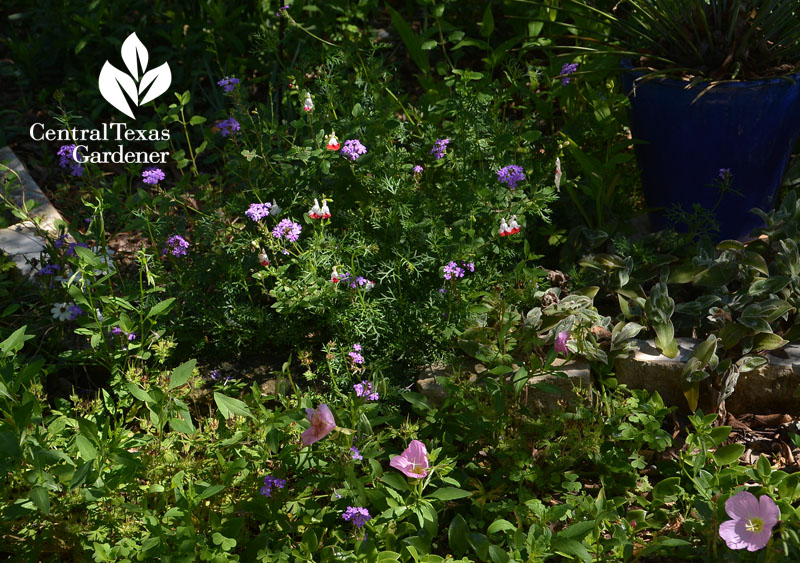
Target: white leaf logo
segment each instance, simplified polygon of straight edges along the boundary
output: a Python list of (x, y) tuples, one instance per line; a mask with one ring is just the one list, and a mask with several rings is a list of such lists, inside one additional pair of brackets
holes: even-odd
[(130, 75), (118, 69), (106, 61), (100, 73), (98, 82), (100, 93), (114, 107), (131, 118), (135, 118), (128, 99), (132, 101), (134, 106), (140, 106), (153, 100), (165, 92), (171, 84), (171, 70), (166, 62), (154, 69), (147, 71), (147, 66), (149, 57), (147, 49), (134, 32), (122, 43), (121, 56)]

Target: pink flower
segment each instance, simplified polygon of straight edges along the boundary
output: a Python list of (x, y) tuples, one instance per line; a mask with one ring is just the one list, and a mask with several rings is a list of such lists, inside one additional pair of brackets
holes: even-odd
[(328, 435), (336, 426), (335, 419), (329, 407), (325, 404), (320, 404), (317, 409), (306, 409), (307, 417), (311, 425), (301, 436), (302, 442), (306, 445), (312, 444)]
[(414, 478), (422, 478), (426, 477), (429, 466), (426, 447), (423, 443), (417, 440), (413, 440), (402, 454), (393, 458), (390, 462), (390, 466), (404, 473), (407, 477)]
[(568, 349), (566, 345), (570, 335), (569, 331), (561, 331), (557, 336), (554, 343), (554, 348), (557, 353), (568, 353)]
[(765, 548), (770, 538), (772, 529), (777, 523), (781, 512), (774, 501), (768, 495), (762, 495), (758, 501), (754, 495), (746, 491), (742, 491), (728, 499), (725, 504), (726, 513), (733, 519), (722, 523), (719, 529), (719, 534), (730, 549), (742, 549), (747, 548), (748, 551), (755, 551)]

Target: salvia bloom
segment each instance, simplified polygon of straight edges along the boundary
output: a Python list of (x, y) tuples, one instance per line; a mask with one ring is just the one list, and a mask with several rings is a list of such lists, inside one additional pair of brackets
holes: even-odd
[(558, 333), (554, 343), (554, 348), (557, 353), (568, 353), (567, 342), (571, 334), (567, 331), (563, 331)]
[(308, 216), (313, 219), (329, 219), (331, 216), (330, 210), (327, 204), (327, 200), (323, 198), (323, 203), (321, 208), (318, 201), (315, 197), (314, 204), (308, 213)]
[(502, 168), (498, 171), (498, 179), (500, 182), (508, 185), (510, 189), (515, 189), (518, 182), (525, 180), (524, 170), (521, 166), (515, 165), (509, 165)]
[(560, 76), (562, 77), (562, 85), (565, 85), (571, 82), (569, 76), (577, 70), (579, 63), (567, 63), (563, 65)]
[(227, 137), (240, 130), (241, 128), (239, 123), (234, 117), (229, 117), (228, 119), (219, 121), (215, 124), (221, 131), (222, 137)]
[(742, 491), (727, 499), (725, 506), (726, 513), (733, 519), (722, 523), (719, 529), (719, 534), (730, 549), (746, 549), (751, 552), (763, 549), (769, 541), (773, 528), (778, 522), (780, 515), (780, 511), (773, 499), (766, 495), (761, 496), (759, 500), (752, 494), (746, 491)]
[(410, 478), (423, 478), (427, 476), (429, 465), (427, 454), (427, 450), (424, 444), (417, 440), (413, 440), (402, 454), (393, 458), (390, 462), (390, 466), (400, 471)]
[(251, 203), (247, 211), (245, 211), (245, 215), (249, 217), (253, 221), (257, 222), (266, 217), (270, 215), (271, 211), (272, 203)]
[(560, 158), (557, 157), (556, 162), (556, 169), (554, 179), (555, 186), (558, 192), (560, 190), (560, 185), (562, 177), (562, 174)]
[(261, 266), (266, 267), (270, 265), (270, 260), (267, 253), (266, 252), (262, 250), (258, 255), (258, 259)]
[(143, 182), (147, 184), (154, 185), (165, 179), (165, 173), (159, 168), (155, 167), (151, 167), (144, 170), (142, 174)]
[(513, 235), (519, 232), (521, 228), (516, 219), (515, 214), (508, 223), (505, 218), (501, 219), (500, 227), (498, 231), (499, 236), (504, 237)]
[(76, 144), (71, 144), (69, 145), (65, 145), (60, 148), (57, 154), (59, 157), (59, 166), (65, 169), (69, 168), (70, 174), (79, 177), (83, 175), (84, 170), (81, 164), (73, 156), (77, 154), (81, 154), (79, 149), (76, 150)]
[(338, 283), (341, 279), (336, 267), (335, 266), (332, 268), (331, 281), (333, 284)]
[(361, 455), (359, 449), (354, 446), (350, 447), (351, 457), (354, 460), (363, 460), (363, 456)]
[(368, 521), (372, 518), (366, 508), (358, 507), (348, 506), (347, 510), (343, 513), (342, 518), (346, 521), (351, 522), (355, 527), (360, 528)]
[(216, 83), (223, 88), (224, 92), (228, 93), (232, 92), (235, 88), (240, 82), (239, 78), (225, 76), (226, 77)]
[(360, 383), (354, 384), (353, 386), (357, 397), (364, 398), (369, 401), (379, 401), (379, 394), (373, 390), (372, 384), (365, 380)]
[(449, 137), (444, 139), (437, 139), (433, 147), (429, 153), (435, 156), (437, 160), (442, 159), (446, 152), (446, 148), (450, 141)]
[(347, 157), (352, 161), (356, 160), (362, 155), (367, 153), (366, 147), (357, 139), (353, 139), (349, 140), (346, 140), (344, 146), (341, 150), (341, 153)]
[(335, 134), (335, 131), (332, 130), (331, 134), (327, 142), (326, 148), (329, 150), (338, 151), (341, 147), (340, 143)]
[(272, 232), (274, 238), (279, 239), (284, 238), (292, 242), (296, 242), (299, 238), (302, 228), (300, 224), (296, 223), (289, 219), (283, 219), (275, 226)]
[(309, 92), (306, 92), (303, 108), (303, 110), (307, 112), (311, 112), (313, 110), (314, 106), (311, 96)]
[(301, 436), (302, 442), (306, 445), (312, 444), (328, 435), (336, 426), (335, 420), (332, 412), (326, 404), (320, 404), (317, 409), (306, 409), (307, 417), (311, 425)]
[(286, 486), (287, 482), (285, 479), (277, 478), (267, 475), (264, 480), (264, 486), (260, 490), (260, 494), (266, 497), (270, 497), (272, 493), (272, 488), (282, 489)]

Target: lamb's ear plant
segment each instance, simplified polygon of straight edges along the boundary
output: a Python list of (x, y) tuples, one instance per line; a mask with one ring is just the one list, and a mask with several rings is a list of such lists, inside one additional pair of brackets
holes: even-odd
[[(617, 2), (589, 2), (585, 0), (567, 0), (558, 6), (558, 19), (552, 24), (562, 28), (568, 41), (559, 41), (555, 48), (585, 54), (602, 53), (619, 55), (631, 59), (633, 65), (656, 76), (688, 77), (695, 81), (713, 81), (751, 79), (785, 75), (794, 72), (800, 62), (800, 27), (797, 2), (770, 0), (624, 0)], [(531, 0), (531, 4), (542, 5), (538, 0)]]

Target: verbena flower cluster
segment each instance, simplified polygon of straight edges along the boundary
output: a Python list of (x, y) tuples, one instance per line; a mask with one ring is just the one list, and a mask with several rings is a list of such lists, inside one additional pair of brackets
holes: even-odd
[(259, 493), (266, 497), (270, 497), (272, 493), (272, 488), (278, 489), (282, 489), (286, 486), (287, 482), (285, 479), (278, 478), (267, 475), (264, 480), (264, 485), (261, 489)]
[(566, 85), (566, 84), (570, 83), (569, 75), (573, 73), (578, 69), (579, 63), (567, 63), (563, 65), (560, 76), (562, 76), (562, 85)]
[[(73, 176), (82, 176), (84, 172), (83, 166), (73, 158), (76, 148), (76, 144), (72, 144), (68, 145), (65, 145), (60, 148), (57, 154), (59, 157), (59, 166), (65, 169), (69, 168), (70, 174)], [(81, 154), (79, 149), (76, 154)]]
[(437, 160), (441, 159), (445, 155), (447, 146), (450, 142), (450, 138), (446, 138), (442, 139), (437, 139), (433, 147), (429, 153), (435, 156)]
[(351, 454), (351, 458), (354, 460), (363, 460), (363, 457), (357, 447), (353, 446), (351, 446), (350, 450)]
[(346, 140), (340, 152), (347, 157), (352, 161), (356, 160), (362, 155), (367, 153), (366, 147), (357, 139), (353, 139), (349, 140)]
[(461, 261), (460, 265), (454, 261), (450, 261), (444, 268), (443, 273), (444, 279), (449, 280), (457, 278), (463, 278), (466, 272), (474, 273), (475, 266), (473, 262), (468, 262)]
[(298, 240), (302, 230), (302, 226), (288, 218), (280, 221), (273, 229), (272, 233), (274, 238), (279, 239), (284, 238), (291, 242), (295, 242)]
[(151, 167), (144, 170), (142, 174), (143, 182), (147, 184), (154, 185), (165, 179), (165, 173), (159, 168), (155, 167)]
[(510, 189), (515, 189), (518, 182), (524, 181), (525, 179), (524, 171), (522, 167), (517, 165), (509, 165), (502, 168), (498, 171), (498, 180), (502, 183), (507, 184)]
[(348, 352), (348, 356), (350, 357), (354, 364), (363, 365), (364, 359), (360, 352), (361, 352), (362, 348), (360, 344), (354, 344), (352, 351)]
[(365, 380), (360, 383), (354, 384), (354, 389), (357, 397), (364, 398), (369, 401), (379, 401), (379, 393), (374, 391), (371, 383)]
[(360, 528), (368, 521), (372, 518), (367, 509), (362, 507), (358, 507), (348, 506), (347, 510), (343, 513), (342, 518), (346, 521), (351, 522), (355, 527)]
[(229, 117), (228, 119), (219, 121), (215, 124), (221, 131), (222, 137), (227, 137), (240, 130), (241, 128), (239, 123), (234, 117)]
[(253, 221), (257, 222), (266, 217), (269, 216), (272, 205), (271, 203), (251, 203), (247, 211), (245, 211), (245, 215), (249, 217)]
[(169, 252), (176, 257), (187, 255), (187, 250), (190, 245), (191, 244), (180, 235), (173, 235), (166, 240), (166, 247), (162, 250), (162, 254)]
[(241, 81), (237, 78), (227, 76), (216, 83), (223, 88), (224, 92), (228, 93), (232, 92), (235, 88)]

